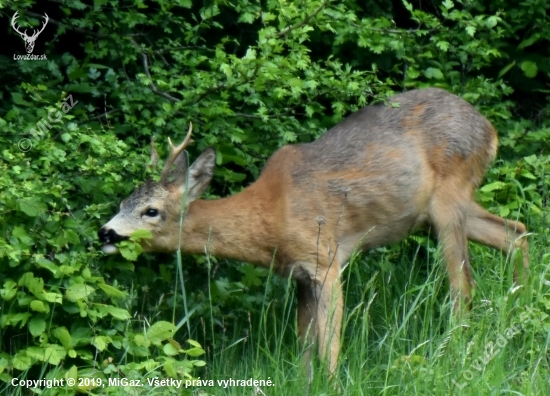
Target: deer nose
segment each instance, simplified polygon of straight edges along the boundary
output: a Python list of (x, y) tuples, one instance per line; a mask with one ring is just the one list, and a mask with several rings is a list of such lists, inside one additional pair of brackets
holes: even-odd
[(98, 237), (101, 243), (110, 243), (109, 230), (108, 230), (104, 227), (102, 227), (98, 232)]
[(101, 243), (105, 244), (109, 244), (118, 242), (125, 239), (129, 239), (127, 237), (119, 235), (115, 230), (102, 227), (98, 232), (98, 237)]

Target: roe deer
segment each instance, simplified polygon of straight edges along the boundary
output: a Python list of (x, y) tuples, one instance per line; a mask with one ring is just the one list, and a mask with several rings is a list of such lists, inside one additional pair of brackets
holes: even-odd
[[(299, 335), (302, 341), (317, 341), (320, 358), (328, 362), (330, 372), (335, 373), (339, 351), (343, 302), (340, 273), (354, 249), (367, 249), (400, 241), (420, 227), (430, 226), (435, 229), (446, 265), (455, 311), (470, 300), (473, 283), (467, 248), (468, 239), (508, 252), (517, 248), (522, 250), (524, 272), (528, 269), (527, 244), (523, 237), (527, 230), (523, 223), (507, 220), (489, 213), (474, 201), (473, 194), (496, 155), (497, 137), (491, 123), (463, 99), (440, 89), (422, 89), (399, 94), (389, 100), (391, 105), (368, 106), (349, 116), (312, 143), (284, 146), (271, 156), (257, 181), (241, 192), (226, 198), (211, 200), (196, 199), (208, 188), (215, 165), (215, 151), (208, 147), (187, 170), (187, 154), (184, 150), (190, 139), (191, 127), (184, 142), (176, 148), (170, 141), (171, 151), (163, 169), (160, 182), (147, 181), (121, 203), (119, 213), (98, 231), (104, 253), (117, 253), (115, 243), (126, 238), (136, 229), (148, 229), (154, 237), (142, 245), (145, 251), (176, 252), (180, 243), (182, 252), (201, 254), (207, 249), (214, 255), (273, 267), (281, 275), (293, 277), (297, 281)], [(187, 184), (188, 188), (183, 227), (180, 235), (180, 205)], [(152, 160), (159, 157), (152, 143)], [(305, 351), (305, 360), (310, 361), (310, 348)]]

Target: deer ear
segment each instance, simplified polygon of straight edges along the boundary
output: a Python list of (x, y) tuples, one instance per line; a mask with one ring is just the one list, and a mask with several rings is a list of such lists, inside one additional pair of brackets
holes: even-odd
[[(207, 148), (197, 159), (192, 165), (189, 170), (189, 176), (188, 185), (189, 189), (188, 194), (188, 200), (192, 201), (199, 197), (207, 188), (213, 176), (216, 157), (216, 151), (212, 148)], [(185, 187), (185, 183), (179, 187), (183, 190)]]

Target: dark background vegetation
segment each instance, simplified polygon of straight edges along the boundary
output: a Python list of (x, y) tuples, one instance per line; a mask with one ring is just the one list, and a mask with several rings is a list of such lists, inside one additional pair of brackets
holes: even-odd
[[(226, 345), (248, 337), (260, 307), (276, 298), (285, 280), (268, 279), (268, 271), (246, 264), (202, 256), (185, 258), (183, 267), (190, 318), (186, 323), (173, 255), (141, 256), (134, 262), (101, 254), (96, 238), (97, 229), (117, 211), (119, 202), (148, 175), (149, 141), (155, 136), (161, 149), (167, 137), (181, 140), (191, 120), (195, 126), (191, 159), (207, 146), (214, 146), (218, 152), (216, 174), (208, 198), (236, 193), (255, 179), (269, 155), (286, 143), (310, 142), (353, 111), (367, 104), (380, 103), (395, 92), (437, 86), (462, 96), (490, 119), (500, 134), (500, 154), (477, 198), (493, 212), (512, 219), (519, 219), (545, 237), (549, 234), (550, 116), (550, 3), (542, 0), (510, 1), (307, 1), (200, 1), (29, 0), (1, 2), (0, 109), (0, 379), (6, 382), (24, 373), (30, 378), (102, 371), (106, 374), (153, 371), (181, 377), (207, 362)], [(407, 278), (398, 278), (400, 257), (417, 252), (422, 257), (428, 255), (430, 243), (422, 237), (365, 255), (365, 271), (396, 271), (395, 293), (407, 286)], [(24, 42), (9, 24), (16, 10), (20, 30), (38, 28), (47, 12), (50, 21), (36, 41), (33, 54), (48, 56), (45, 61), (14, 61), (14, 54), (25, 54)], [(77, 105), (38, 139), (28, 132), (71, 94)], [(377, 268), (377, 256), (389, 252), (391, 267)], [(188, 338), (198, 340), (207, 353), (198, 359), (200, 348), (185, 343)], [(33, 146), (26, 152), (18, 143), (28, 138)], [(172, 338), (173, 329), (164, 322), (173, 322), (179, 330)]]

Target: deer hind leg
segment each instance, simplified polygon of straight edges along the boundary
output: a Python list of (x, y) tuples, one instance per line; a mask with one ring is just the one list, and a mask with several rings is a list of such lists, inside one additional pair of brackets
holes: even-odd
[(443, 255), (450, 284), (451, 296), (454, 302), (453, 309), (455, 314), (459, 314), (464, 308), (468, 309), (470, 304), (472, 290), (475, 286), (473, 281), (468, 252), (466, 229), (466, 221), (469, 199), (463, 196), (455, 189), (448, 189), (442, 193), (436, 194), (431, 203), (430, 214), (430, 221), (436, 230), (439, 244), (441, 246)]
[(328, 364), (331, 375), (335, 373), (339, 354), (343, 301), (341, 286), (339, 278), (339, 266), (334, 262), (330, 269), (313, 268), (313, 271), (306, 271), (312, 276), (308, 279), (298, 279), (298, 321), (300, 340), (305, 343), (304, 362), (310, 375), (311, 354), (310, 343), (316, 338), (320, 359)]
[(527, 282), (529, 264), (528, 251), (528, 242), (524, 236), (527, 232), (525, 225), (521, 222), (511, 221), (492, 214), (487, 211), (475, 202), (472, 202), (468, 213), (466, 228), (468, 239), (499, 249), (506, 254), (515, 249), (521, 249), (523, 270), (521, 275), (515, 266), (514, 271), (514, 282), (524, 284)]

